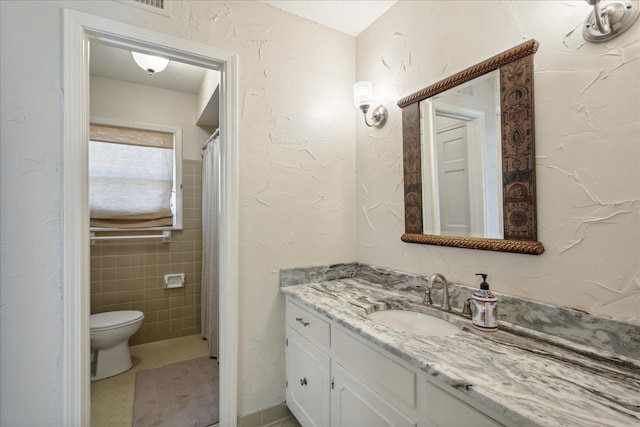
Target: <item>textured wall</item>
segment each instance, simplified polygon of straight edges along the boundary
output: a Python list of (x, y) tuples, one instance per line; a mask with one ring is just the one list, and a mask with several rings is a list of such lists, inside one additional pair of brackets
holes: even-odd
[(248, 414), (284, 401), (284, 302), (278, 291), (279, 268), (338, 262), (355, 259), (355, 159), (354, 136), (355, 118), (351, 90), (355, 75), (355, 39), (257, 2), (186, 1), (170, 3), (172, 17), (149, 13), (119, 2), (91, 1), (66, 2), (58, 1), (0, 2), (1, 60), (2, 215), (0, 220), (2, 239), (0, 354), (0, 425), (61, 425), (63, 403), (61, 362), (64, 342), (63, 325), (61, 204), (62, 200), (62, 8), (68, 7), (239, 53), (239, 265), (239, 415)]
[(193, 94), (143, 85), (92, 75), (90, 79), (90, 111), (91, 117), (97, 117), (177, 127), (182, 129), (182, 159), (201, 160), (201, 146), (213, 132), (208, 129), (203, 129), (195, 124), (198, 118), (198, 96)]
[[(98, 241), (91, 248), (91, 313), (118, 310), (138, 310), (143, 312), (145, 317), (142, 327), (129, 341), (133, 345), (200, 333), (202, 252), (202, 161), (184, 160), (183, 165), (183, 201), (184, 211), (183, 230), (173, 231), (171, 244), (154, 241)], [(164, 289), (164, 274), (185, 273), (185, 288)]]
[[(373, 81), (379, 98), (389, 107), (391, 116), (385, 129), (373, 130), (357, 125), (357, 245), (358, 261), (419, 274), (441, 272), (455, 282), (474, 285), (479, 282), (474, 273), (487, 272), (494, 290), (625, 320), (640, 322), (640, 22), (624, 35), (605, 44), (585, 44), (580, 28), (590, 9), (584, 1), (488, 1), (424, 2), (400, 1), (357, 38), (357, 78)], [(530, 38), (541, 42), (535, 57), (535, 102), (538, 209), (538, 235), (546, 250), (540, 257), (402, 243), (399, 238), (404, 231), (400, 109), (394, 103), (398, 99)]]

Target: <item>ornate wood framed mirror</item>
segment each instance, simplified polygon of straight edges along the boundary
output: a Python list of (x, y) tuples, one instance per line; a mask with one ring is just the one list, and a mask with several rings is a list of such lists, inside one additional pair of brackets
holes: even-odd
[[(537, 240), (535, 162), (533, 69), (533, 54), (537, 51), (538, 41), (530, 40), (401, 99), (398, 103), (402, 110), (405, 224), (404, 242), (541, 255), (545, 248)], [(496, 89), (494, 99), (485, 88), (493, 85)], [(488, 100), (482, 104), (482, 96)]]

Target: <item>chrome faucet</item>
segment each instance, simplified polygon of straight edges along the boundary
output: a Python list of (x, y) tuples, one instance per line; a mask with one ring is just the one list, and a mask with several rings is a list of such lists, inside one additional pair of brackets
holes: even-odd
[(449, 301), (449, 296), (448, 283), (445, 277), (439, 273), (431, 275), (428, 281), (432, 289), (434, 284), (438, 279), (441, 281), (443, 289), (443, 299), (441, 309), (448, 311), (451, 311), (451, 307)]
[(430, 288), (427, 286), (428, 282), (423, 284), (423, 279), (413, 278), (408, 281), (399, 285), (395, 286), (396, 289), (401, 290), (409, 288), (424, 288), (425, 292), (423, 300), (423, 304), (433, 304), (431, 297)]
[(423, 300), (423, 304), (428, 304), (432, 305), (433, 303), (431, 296), (431, 291), (429, 287), (427, 285), (420, 284), (415, 286), (415, 287), (419, 287), (424, 288), (425, 292)]

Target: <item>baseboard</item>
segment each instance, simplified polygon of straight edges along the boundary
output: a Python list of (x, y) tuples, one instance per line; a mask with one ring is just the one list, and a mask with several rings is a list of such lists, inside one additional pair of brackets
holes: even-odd
[(258, 411), (253, 413), (238, 417), (238, 427), (262, 427), (279, 426), (285, 423), (289, 423), (293, 426), (300, 425), (284, 403), (278, 405)]

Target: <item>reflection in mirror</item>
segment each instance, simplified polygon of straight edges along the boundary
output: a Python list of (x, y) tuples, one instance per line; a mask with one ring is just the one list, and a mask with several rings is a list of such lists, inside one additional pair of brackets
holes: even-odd
[(500, 95), (499, 72), (496, 70), (420, 102), (422, 159), (423, 225), (425, 234), (473, 237), (503, 238), (502, 225), (502, 201), (500, 128)]
[(533, 73), (533, 55), (539, 46), (535, 40), (529, 40), (401, 99), (397, 104), (402, 111), (405, 228), (402, 240), (411, 243), (533, 254), (541, 254), (545, 249), (537, 239)]

